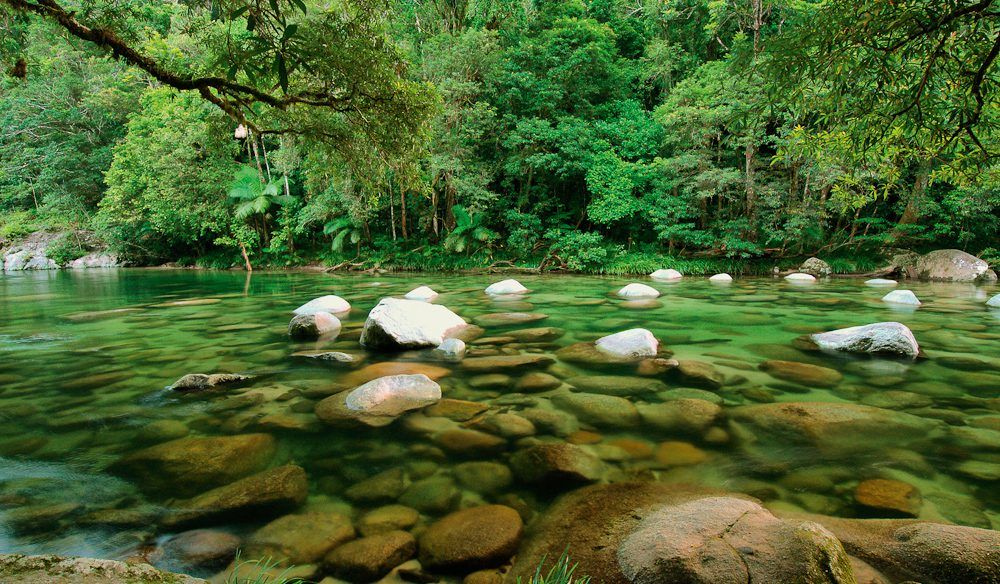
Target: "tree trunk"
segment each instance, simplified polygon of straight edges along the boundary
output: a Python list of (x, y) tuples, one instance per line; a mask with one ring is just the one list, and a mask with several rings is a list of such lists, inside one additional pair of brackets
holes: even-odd
[(921, 209), (929, 181), (930, 171), (930, 163), (926, 160), (921, 160), (916, 175), (909, 199), (900, 219), (898, 225), (910, 225), (918, 222), (922, 213)]

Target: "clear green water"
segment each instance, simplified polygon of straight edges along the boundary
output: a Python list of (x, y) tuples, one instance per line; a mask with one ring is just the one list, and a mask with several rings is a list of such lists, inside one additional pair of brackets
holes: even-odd
[[(632, 327), (648, 327), (677, 358), (710, 362), (725, 376), (726, 384), (708, 397), (723, 404), (723, 418), (699, 435), (659, 430), (640, 424), (625, 428), (592, 428), (600, 437), (577, 434), (571, 438), (605, 459), (607, 480), (637, 478), (696, 483), (751, 493), (777, 506), (844, 516), (871, 515), (855, 503), (852, 490), (860, 480), (876, 477), (896, 478), (917, 487), (922, 495), (921, 517), (1000, 528), (1000, 490), (988, 474), (1000, 464), (1000, 315), (984, 305), (997, 286), (905, 283), (925, 302), (918, 310), (893, 309), (879, 300), (888, 289), (867, 287), (858, 281), (835, 280), (804, 286), (768, 279), (739, 280), (727, 286), (692, 277), (676, 283), (650, 283), (664, 293), (654, 306), (637, 309), (611, 295), (629, 280), (591, 277), (519, 277), (533, 291), (519, 302), (490, 300), (481, 289), (501, 277), (437, 275), (360, 275), (212, 273), (139, 270), (5, 274), (0, 283), (0, 551), (123, 557), (169, 533), (153, 524), (116, 526), (92, 520), (96, 510), (170, 507), (169, 499), (148, 496), (104, 469), (124, 455), (154, 443), (142, 432), (152, 421), (182, 421), (194, 436), (260, 431), (274, 433), (280, 448), (274, 463), (293, 462), (306, 468), (310, 482), (309, 508), (333, 508), (357, 514), (372, 506), (345, 501), (344, 490), (374, 473), (401, 466), (448, 478), (453, 465), (470, 460), (504, 460), (520, 446), (513, 438), (501, 454), (454, 458), (435, 447), (430, 437), (399, 421), (387, 428), (344, 431), (318, 425), (311, 408), (322, 394), (333, 392), (351, 372), (321, 366), (290, 356), (298, 350), (325, 348), (358, 351), (357, 333), (369, 309), (383, 296), (400, 295), (423, 283), (443, 293), (437, 300), (470, 320), (482, 314), (514, 310), (547, 314), (546, 320), (515, 327), (555, 326), (567, 331), (562, 338), (533, 346), (501, 345), (502, 352), (544, 352)], [(871, 449), (839, 457), (800, 442), (749, 446), (724, 420), (733, 407), (769, 401), (859, 402), (944, 421), (951, 432), (909, 451), (890, 436), (874, 436)], [(898, 320), (911, 327), (929, 358), (914, 363), (846, 358), (798, 351), (791, 343), (801, 334), (885, 320)], [(285, 333), (291, 310), (313, 297), (334, 292), (354, 304), (340, 338), (323, 344), (290, 342)], [(554, 408), (544, 393), (519, 395), (514, 387), (475, 389), (460, 366), (440, 381), (446, 397), (485, 402), (496, 412)], [(766, 359), (794, 360), (837, 369), (844, 378), (826, 390), (777, 379), (756, 369)], [(236, 372), (263, 375), (249, 388), (180, 396), (165, 387), (191, 372)], [(477, 495), (457, 486), (451, 508), (490, 499), (519, 505), (527, 513), (544, 509), (553, 496), (516, 481), (500, 493)], [(668, 439), (689, 442), (708, 455), (701, 462), (680, 466), (660, 463), (648, 453)], [(609, 374), (559, 362), (549, 370), (558, 377)], [(23, 509), (54, 510), (49, 520), (16, 520)], [(420, 361), (421, 355), (370, 355), (366, 364), (395, 360)], [(264, 416), (282, 415), (291, 429), (259, 424)], [(244, 525), (227, 527), (246, 533), (263, 520), (248, 516)], [(678, 396), (630, 396), (639, 404)], [(634, 439), (631, 450), (608, 445), (622, 438)], [(533, 440), (565, 440), (539, 430)], [(504, 327), (487, 327), (487, 336), (503, 336)], [(498, 347), (472, 344), (470, 355)], [(969, 461), (979, 464), (975, 473), (958, 468)]]

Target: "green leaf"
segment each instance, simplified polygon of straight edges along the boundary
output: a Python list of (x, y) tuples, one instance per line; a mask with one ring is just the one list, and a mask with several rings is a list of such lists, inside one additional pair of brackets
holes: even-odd
[(290, 24), (284, 29), (281, 41), (283, 43), (294, 36), (298, 28), (298, 24)]
[(279, 79), (279, 83), (283, 92), (287, 93), (288, 89), (288, 74), (284, 57), (282, 53), (277, 53), (276, 58), (277, 71)]

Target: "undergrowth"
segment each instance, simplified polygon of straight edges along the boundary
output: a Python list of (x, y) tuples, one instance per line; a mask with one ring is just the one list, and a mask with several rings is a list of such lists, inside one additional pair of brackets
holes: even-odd
[(555, 564), (552, 565), (546, 573), (542, 572), (545, 561), (544, 556), (530, 579), (525, 583), (523, 583), (520, 577), (516, 578), (518, 584), (589, 584), (591, 580), (590, 576), (575, 576), (575, 571), (579, 565), (575, 563), (571, 565), (568, 553), (564, 551)]

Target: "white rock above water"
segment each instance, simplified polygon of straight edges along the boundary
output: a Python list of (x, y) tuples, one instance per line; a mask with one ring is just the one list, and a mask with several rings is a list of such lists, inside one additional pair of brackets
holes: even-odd
[(644, 284), (638, 283), (631, 283), (620, 289), (617, 293), (618, 296), (626, 298), (654, 298), (660, 296), (660, 292), (654, 288)]
[(918, 306), (922, 304), (911, 290), (901, 289), (903, 290), (895, 290), (885, 295), (882, 299), (883, 302), (903, 305)]
[(708, 279), (713, 282), (725, 283), (732, 282), (733, 280), (732, 276), (727, 273), (722, 273), (718, 274), (715, 274)]
[(345, 404), (348, 409), (370, 415), (395, 417), (406, 411), (423, 407), (435, 403), (441, 399), (441, 387), (424, 374), (410, 374), (381, 377), (368, 382), (350, 391), (345, 400)]
[(898, 284), (897, 280), (877, 278), (865, 281), (865, 284), (871, 286), (894, 286)]
[(832, 350), (856, 353), (883, 354), (889, 354), (916, 357), (919, 352), (919, 346), (914, 336), (908, 327), (898, 322), (883, 322), (841, 329), (824, 333), (814, 334), (810, 337), (820, 349)]
[(361, 334), (360, 343), (367, 348), (393, 350), (439, 346), (445, 339), (448, 333), (459, 329), (467, 324), (465, 320), (444, 306), (432, 304), (422, 301), (391, 298), (384, 298), (370, 312)]
[(650, 274), (651, 278), (659, 280), (673, 280), (680, 279), (684, 276), (680, 272), (674, 269), (659, 269)]
[(986, 303), (986, 305), (991, 307), (1000, 308), (1000, 293), (990, 298)]
[(412, 290), (405, 295), (404, 298), (412, 300), (429, 301), (437, 297), (439, 294), (428, 286), (421, 286)]
[(334, 295), (326, 295), (309, 301), (293, 311), (295, 315), (305, 315), (314, 314), (318, 312), (327, 312), (333, 314), (345, 312), (349, 311), (351, 307), (349, 303), (341, 297)]
[(649, 330), (640, 328), (627, 330), (600, 338), (595, 343), (596, 347), (603, 352), (614, 356), (630, 358), (641, 357), (654, 357), (658, 351), (658, 341)]
[(485, 289), (485, 293), (493, 295), (514, 294), (526, 293), (528, 289), (515, 279), (508, 279), (499, 282), (493, 283)]
[(793, 273), (784, 277), (785, 280), (792, 282), (816, 282), (816, 277), (810, 274), (800, 273)]
[(435, 348), (435, 352), (449, 360), (461, 360), (465, 356), (467, 347), (465, 342), (460, 339), (454, 338), (448, 338)]

